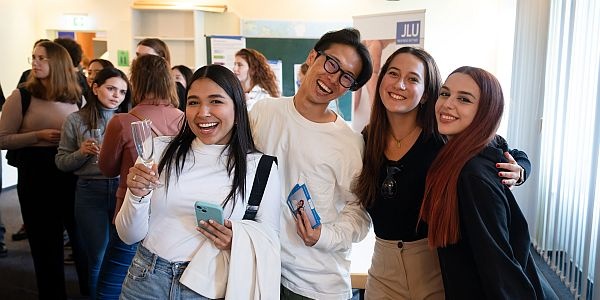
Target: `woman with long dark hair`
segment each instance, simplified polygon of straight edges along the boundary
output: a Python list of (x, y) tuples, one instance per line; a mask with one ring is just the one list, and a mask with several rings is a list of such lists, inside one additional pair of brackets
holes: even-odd
[[(142, 240), (123, 286), (122, 299), (158, 298), (209, 299), (228, 297), (242, 299), (232, 295), (245, 286), (238, 281), (228, 284), (229, 258), (225, 262), (222, 255), (231, 256), (231, 265), (236, 261), (236, 253), (242, 253), (244, 264), (257, 264), (258, 268), (263, 267), (267, 272), (260, 275), (248, 273), (236, 268), (236, 272), (244, 274), (242, 280), (250, 282), (259, 275), (261, 283), (272, 288), (260, 291), (261, 298), (270, 299), (277, 296), (280, 278), (279, 267), (279, 249), (280, 187), (276, 164), (269, 166), (267, 183), (254, 221), (246, 225), (242, 219), (250, 208), (249, 199), (254, 184), (257, 167), (263, 155), (256, 150), (250, 128), (243, 92), (240, 84), (231, 71), (220, 65), (211, 65), (200, 68), (194, 74), (187, 91), (186, 121), (176, 136), (155, 138), (155, 157), (160, 159), (158, 167), (148, 168), (138, 158), (138, 163), (130, 169), (127, 179), (128, 190), (123, 207), (117, 216), (116, 224), (119, 235), (126, 243), (136, 243)], [(213, 220), (198, 224), (195, 216), (194, 203), (199, 200), (222, 206), (226, 220), (222, 225)], [(250, 255), (251, 245), (234, 241), (248, 231), (247, 225), (258, 230), (251, 237), (254, 247), (266, 247), (267, 253), (258, 254), (263, 257), (255, 262)], [(272, 259), (272, 263), (262, 264), (261, 259)], [(255, 297), (252, 295), (244, 295), (243, 299)], [(165, 183), (157, 188), (155, 182)], [(185, 279), (184, 271), (190, 274)]]
[(116, 113), (127, 112), (127, 108), (130, 104), (131, 90), (128, 79), (122, 71), (108, 67), (97, 73), (91, 87), (91, 93), (87, 100), (86, 105), (79, 111), (68, 116), (62, 128), (61, 139), (55, 161), (58, 168), (65, 172), (73, 172), (78, 178), (75, 194), (75, 218), (81, 233), (81, 238), (85, 247), (89, 266), (89, 279), (90, 293), (94, 299), (98, 275), (109, 239), (111, 225), (116, 203), (116, 191), (119, 184), (118, 176), (108, 177), (103, 175), (98, 166), (98, 159), (102, 138), (108, 122)]

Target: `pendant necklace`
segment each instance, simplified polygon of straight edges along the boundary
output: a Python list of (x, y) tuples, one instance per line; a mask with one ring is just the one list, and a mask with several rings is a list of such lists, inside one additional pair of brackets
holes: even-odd
[(390, 133), (392, 137), (396, 144), (396, 147), (401, 148), (402, 146), (402, 141), (413, 134), (417, 128), (419, 128), (418, 126), (414, 126), (416, 127), (403, 137), (399, 139), (395, 137), (391, 129), (390, 132)]

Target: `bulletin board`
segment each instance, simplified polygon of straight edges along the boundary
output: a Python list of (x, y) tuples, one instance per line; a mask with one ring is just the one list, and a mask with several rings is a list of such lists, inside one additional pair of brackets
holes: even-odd
[[(294, 71), (294, 64), (302, 64), (306, 59), (310, 51), (314, 46), (318, 40), (314, 39), (273, 38), (254, 38), (246, 37), (246, 47), (254, 49), (262, 53), (269, 60), (282, 60), (283, 87), (282, 96), (293, 96), (295, 92)], [(339, 98), (339, 109), (345, 120), (350, 120), (352, 104), (351, 93), (347, 93)], [(207, 52), (208, 64), (212, 63), (210, 55), (211, 51), (210, 46), (210, 37), (207, 37)]]

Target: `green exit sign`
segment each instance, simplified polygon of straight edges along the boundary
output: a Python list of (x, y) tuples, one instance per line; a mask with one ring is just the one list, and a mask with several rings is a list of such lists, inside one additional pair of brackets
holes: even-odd
[(122, 67), (126, 67), (129, 66), (129, 51), (127, 50), (117, 50), (117, 56), (118, 66)]

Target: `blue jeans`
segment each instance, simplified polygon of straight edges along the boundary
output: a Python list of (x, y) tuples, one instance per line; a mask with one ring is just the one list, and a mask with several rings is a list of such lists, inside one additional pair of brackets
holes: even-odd
[(77, 184), (75, 195), (75, 217), (83, 243), (85, 246), (89, 268), (89, 285), (91, 298), (95, 299), (98, 277), (102, 263), (108, 244), (110, 235), (110, 231), (116, 203), (116, 191), (119, 184), (119, 178), (90, 180), (79, 178)]
[(130, 245), (125, 244), (118, 236), (115, 225), (111, 225), (111, 234), (108, 246), (103, 260), (98, 279), (96, 294), (96, 299), (119, 299), (119, 295), (121, 294), (121, 288), (128, 269), (135, 254), (139, 243), (137, 243)]
[(126, 300), (151, 299), (209, 299), (198, 294), (180, 283), (179, 280), (189, 262), (170, 262), (154, 254), (140, 244), (137, 252), (127, 273), (123, 286), (121, 297), (120, 299)]

